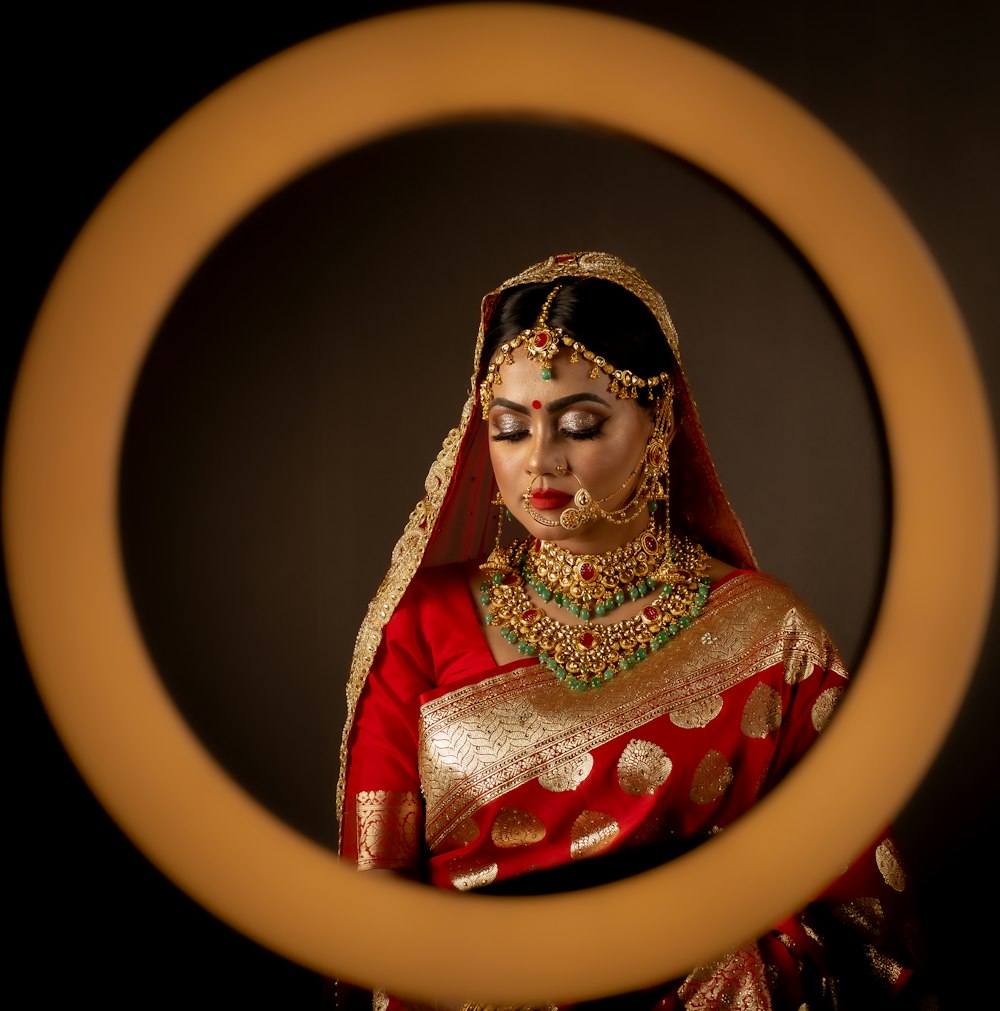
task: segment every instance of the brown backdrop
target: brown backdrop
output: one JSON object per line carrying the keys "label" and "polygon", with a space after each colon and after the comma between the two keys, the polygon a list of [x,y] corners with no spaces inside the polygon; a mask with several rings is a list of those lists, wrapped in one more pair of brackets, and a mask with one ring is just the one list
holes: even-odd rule
{"label": "brown backdrop", "polygon": [[[330,844],[342,680],[354,630],[441,437],[460,409],[481,292],[534,258],[564,248],[610,248],[646,269],[668,297],[719,467],[765,566],[791,582],[825,619],[851,662],[861,654],[878,594],[890,511],[878,414],[853,339],[806,263],[751,207],[690,166],[621,138],[550,124],[469,122],[397,136],[320,167],[265,204],[218,247],[183,292],[161,330],[138,388],[123,455],[121,509],[127,566],[141,623],[172,695],[213,752],[250,791],[301,831]],[[783,1],[751,14],[728,2],[698,12],[632,2],[614,7],[729,55],[785,90],[833,128],[887,184],[929,243],[965,314],[996,404],[996,309],[986,285],[995,272],[985,233],[997,220],[997,140],[989,115],[999,88],[987,62],[985,16],[970,6],[947,17],[882,3],[857,14],[816,15]],[[26,901],[18,906],[29,982],[57,1002],[86,992],[110,1006],[251,1000],[288,1007],[317,1006],[318,980],[218,923],[153,870],[107,819],[66,759],[36,699],[11,627],[9,653],[17,666],[19,836]],[[11,377],[34,311],[75,232],[130,160],[186,109],[243,68],[342,21],[408,5],[341,4],[338,19],[282,14],[267,24],[168,20],[124,46],[98,21],[25,26],[17,247],[24,269],[5,358]],[[989,922],[995,881],[986,850],[997,762],[991,734],[998,647],[995,626],[968,703],[937,764],[898,822],[916,866],[939,965],[962,966],[943,1007],[966,1007],[979,989],[973,967],[987,951],[968,921],[979,909]],[[523,151],[543,151],[558,172],[525,172]],[[410,341],[418,349],[403,369],[387,368]]]}

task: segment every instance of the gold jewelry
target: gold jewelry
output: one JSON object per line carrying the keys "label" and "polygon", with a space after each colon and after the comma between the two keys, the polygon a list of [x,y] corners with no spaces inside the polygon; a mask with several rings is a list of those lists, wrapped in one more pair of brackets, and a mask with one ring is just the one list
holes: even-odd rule
{"label": "gold jewelry", "polygon": [[650,527],[633,540],[605,555],[576,554],[553,541],[537,541],[529,547],[521,569],[525,580],[544,602],[551,601],[585,621],[595,617],[603,617],[619,606],[647,595],[666,579],[669,538]]}
{"label": "gold jewelry", "polygon": [[481,602],[488,607],[486,622],[497,627],[501,635],[524,655],[536,658],[575,691],[596,689],[637,664],[662,647],[700,615],[709,594],[709,581],[706,576],[708,556],[702,547],[685,537],[669,552],[658,574],[667,578],[656,601],[632,617],[610,624],[593,623],[565,624],[551,617],[542,606],[534,604],[525,587],[524,567],[528,542],[515,542],[508,551],[509,571],[504,575],[497,574],[481,586]]}
{"label": "gold jewelry", "polygon": [[490,574],[499,573],[504,574],[509,571],[507,557],[502,547],[502,535],[504,520],[510,515],[499,489],[493,499],[492,504],[498,507],[498,518],[495,545],[485,562],[480,565],[480,570]]}
{"label": "gold jewelry", "polygon": [[552,379],[552,361],[560,350],[560,344],[571,349],[569,363],[576,363],[582,358],[591,363],[590,378],[597,379],[602,372],[610,378],[609,391],[621,399],[637,399],[639,389],[648,389],[650,396],[656,399],[673,397],[673,383],[667,371],[644,379],[629,370],[619,369],[602,356],[596,355],[560,328],[547,326],[547,320],[552,301],[562,286],[557,284],[548,294],[533,326],[521,332],[511,340],[501,345],[494,359],[488,366],[484,380],[480,384],[480,397],[483,419],[487,421],[495,387],[502,382],[500,371],[502,365],[513,364],[513,352],[522,345],[526,346],[528,359],[540,363],[542,380]]}

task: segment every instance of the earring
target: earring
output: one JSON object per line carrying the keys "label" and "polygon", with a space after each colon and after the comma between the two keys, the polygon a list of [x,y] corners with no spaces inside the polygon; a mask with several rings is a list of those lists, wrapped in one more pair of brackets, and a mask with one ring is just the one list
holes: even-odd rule
{"label": "earring", "polygon": [[502,546],[502,538],[505,519],[512,518],[510,513],[498,489],[491,505],[498,507],[498,518],[495,545],[484,563],[480,564],[480,570],[488,574],[493,574],[494,581],[498,581],[511,571],[506,552]]}

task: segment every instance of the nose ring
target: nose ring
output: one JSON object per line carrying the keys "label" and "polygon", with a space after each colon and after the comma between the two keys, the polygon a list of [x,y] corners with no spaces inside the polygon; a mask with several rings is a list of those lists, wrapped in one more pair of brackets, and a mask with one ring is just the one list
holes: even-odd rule
{"label": "nose ring", "polygon": [[569,472],[569,468],[565,466],[560,465],[556,465],[554,468],[555,472],[560,475],[567,475]]}

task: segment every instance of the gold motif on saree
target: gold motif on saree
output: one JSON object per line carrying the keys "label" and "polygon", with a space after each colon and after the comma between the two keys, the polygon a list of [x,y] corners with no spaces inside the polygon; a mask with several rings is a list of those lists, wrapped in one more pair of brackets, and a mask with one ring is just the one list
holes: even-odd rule
{"label": "gold motif on saree", "polygon": [[758,947],[756,943],[732,951],[718,961],[694,969],[677,990],[686,1011],[719,1011],[720,1007],[732,1011],[772,1011],[773,1006],[767,980],[766,968]]}
{"label": "gold motif on saree", "polygon": [[812,723],[817,732],[821,732],[825,727],[839,704],[844,688],[832,687],[823,691],[814,703],[811,712]]}
{"label": "gold motif on saree", "polygon": [[498,872],[498,865],[494,862],[478,859],[455,858],[446,864],[451,881],[456,889],[464,891],[482,887],[492,883],[496,879]]}
{"label": "gold motif on saree", "polygon": [[852,927],[856,932],[870,940],[875,940],[883,937],[885,924],[885,915],[881,902],[875,897],[859,897],[847,902],[839,904],[833,908],[834,915]]}
{"label": "gold motif on saree", "polygon": [[361,791],[356,798],[358,852],[357,863],[359,870],[406,867],[415,864],[419,852],[419,829],[421,810],[419,799],[411,792]]}
{"label": "gold motif on saree", "polygon": [[782,713],[781,696],[773,689],[762,682],[755,686],[746,702],[741,723],[741,730],[746,737],[757,739],[762,739],[781,726]]}
{"label": "gold motif on saree", "polygon": [[539,784],[545,789],[551,792],[564,792],[576,790],[579,785],[590,775],[594,764],[594,756],[588,752],[583,755],[562,763],[553,763],[544,770],[538,777]]}
{"label": "gold motif on saree", "polygon": [[672,770],[672,761],[660,747],[654,743],[637,739],[631,739],[620,756],[617,767],[617,775],[620,787],[626,793],[636,796],[654,793],[656,789],[666,781]]}
{"label": "gold motif on saree", "polygon": [[491,829],[491,839],[498,848],[512,848],[530,845],[545,839],[546,829],[542,822],[532,813],[514,808],[502,808],[498,814]]}
{"label": "gold motif on saree", "polygon": [[473,818],[468,818],[458,824],[452,832],[446,837],[438,848],[439,851],[444,851],[460,849],[474,842],[480,835],[479,826]]}
{"label": "gold motif on saree", "polygon": [[670,719],[673,724],[683,729],[689,729],[702,728],[712,721],[723,710],[723,699],[717,695],[703,699],[674,711],[670,715]]}
{"label": "gold motif on saree", "polygon": [[581,859],[593,856],[607,849],[619,835],[619,827],[617,821],[605,813],[593,811],[584,811],[575,820],[571,829],[570,855],[572,859]]}
{"label": "gold motif on saree", "polygon": [[[571,694],[544,666],[520,667],[446,693],[422,705],[419,718],[419,775],[427,807],[426,839],[435,851],[452,829],[479,809],[533,779],[556,782],[552,772],[664,716],[680,713],[681,723],[707,719],[727,690],[792,657],[800,664],[807,655],[814,666],[822,662],[840,672],[839,660],[817,621],[805,622],[799,601],[784,585],[755,573],[729,578],[713,591],[701,616],[663,649],[598,691]],[[692,789],[706,803],[725,790],[733,774],[722,758],[717,770],[710,761]],[[792,648],[783,639],[791,612],[800,642]],[[759,706],[765,720],[754,727],[767,727],[770,705]],[[701,640],[707,630],[718,640],[706,646]],[[779,675],[787,681],[787,666]]]}
{"label": "gold motif on saree", "polygon": [[873,975],[882,980],[891,987],[897,981],[903,970],[903,965],[883,950],[873,945],[865,945],[865,952]]}
{"label": "gold motif on saree", "polygon": [[897,892],[902,892],[906,886],[905,874],[897,851],[892,841],[887,838],[880,843],[875,852],[876,864],[885,882]]}
{"label": "gold motif on saree", "polygon": [[727,759],[718,751],[710,749],[702,759],[695,771],[689,796],[693,802],[699,804],[707,804],[716,801],[723,795],[733,779],[733,771]]}

